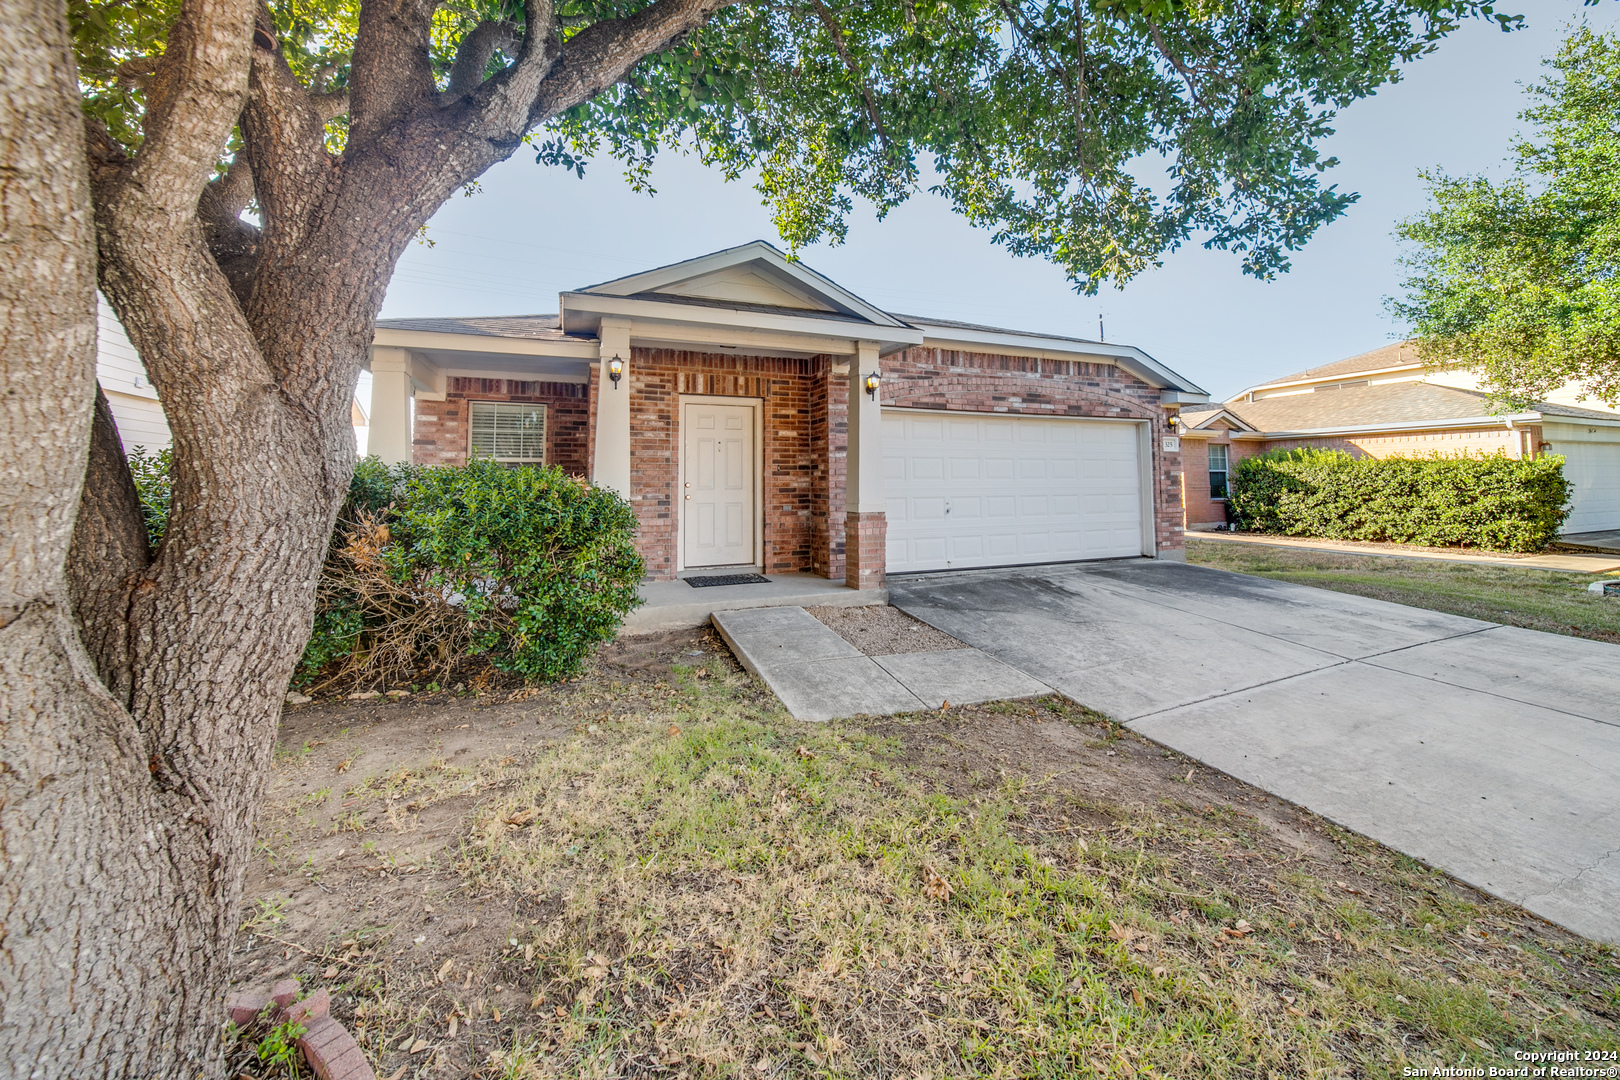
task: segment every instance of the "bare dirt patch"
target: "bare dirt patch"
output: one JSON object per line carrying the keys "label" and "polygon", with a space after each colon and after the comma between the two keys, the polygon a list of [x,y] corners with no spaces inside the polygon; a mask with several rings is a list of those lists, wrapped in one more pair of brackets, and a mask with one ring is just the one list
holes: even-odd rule
{"label": "bare dirt patch", "polygon": [[825,606],[808,608],[807,611],[867,655],[874,656],[962,649],[969,648],[965,643],[914,618],[890,605],[871,605],[858,607]]}
{"label": "bare dirt patch", "polygon": [[1411,1063],[1507,1064],[1514,1049],[1614,1046],[1620,1014],[1620,968],[1614,955],[1055,698],[822,725],[796,724],[708,630],[625,639],[604,650],[587,676],[555,687],[304,707],[287,713],[238,942],[237,984],[255,987],[289,973],[334,992],[334,1014],[354,1032],[383,1077],[1152,1075],[1161,1076],[1383,1076]]}

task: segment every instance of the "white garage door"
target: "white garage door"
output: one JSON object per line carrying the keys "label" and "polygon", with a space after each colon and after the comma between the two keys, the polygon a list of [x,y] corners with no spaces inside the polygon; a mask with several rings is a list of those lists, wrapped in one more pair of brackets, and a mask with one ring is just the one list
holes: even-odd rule
{"label": "white garage door", "polygon": [[1563,527],[1565,534],[1620,528],[1620,443],[1580,442],[1554,439],[1552,453],[1565,455],[1564,475],[1573,485],[1571,500],[1572,512]]}
{"label": "white garage door", "polygon": [[894,573],[1142,555],[1142,506],[1136,423],[931,413],[884,410],[883,438],[887,531],[887,571]]}

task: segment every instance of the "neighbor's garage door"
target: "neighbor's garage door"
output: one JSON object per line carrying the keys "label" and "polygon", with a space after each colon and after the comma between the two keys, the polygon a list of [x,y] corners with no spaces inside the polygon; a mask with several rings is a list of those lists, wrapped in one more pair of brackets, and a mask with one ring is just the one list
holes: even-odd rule
{"label": "neighbor's garage door", "polygon": [[1572,513],[1563,526],[1564,533],[1576,533],[1620,528],[1620,443],[1584,442],[1562,439],[1553,434],[1552,453],[1565,455],[1564,477],[1574,486],[1571,496]]}
{"label": "neighbor's garage door", "polygon": [[910,412],[896,409],[883,411],[883,439],[887,525],[887,571],[893,573],[1142,555],[1142,501],[1136,423]]}

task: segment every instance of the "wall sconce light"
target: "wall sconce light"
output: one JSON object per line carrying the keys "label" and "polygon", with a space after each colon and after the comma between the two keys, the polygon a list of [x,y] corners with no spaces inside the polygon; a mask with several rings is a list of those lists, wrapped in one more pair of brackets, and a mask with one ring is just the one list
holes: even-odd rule
{"label": "wall sconce light", "polygon": [[624,364],[621,358],[616,354],[608,363],[609,376],[616,390],[623,374]]}
{"label": "wall sconce light", "polygon": [[875,371],[868,374],[864,380],[864,386],[866,391],[869,396],[874,398],[881,382],[881,376]]}

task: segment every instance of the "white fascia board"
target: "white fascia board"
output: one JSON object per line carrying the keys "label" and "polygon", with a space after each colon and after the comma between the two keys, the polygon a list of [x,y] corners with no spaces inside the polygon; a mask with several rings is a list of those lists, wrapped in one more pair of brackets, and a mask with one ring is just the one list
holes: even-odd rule
{"label": "white fascia board", "polygon": [[1160,402],[1164,405],[1200,405],[1210,403],[1210,394],[1201,392],[1195,393],[1178,390],[1163,390],[1160,395]]}
{"label": "white fascia board", "polygon": [[1244,390],[1227,401],[1238,401],[1246,395],[1264,390],[1269,390],[1300,386],[1307,386],[1324,383],[1336,383],[1379,375],[1421,369],[1425,366],[1419,362],[1378,369],[1371,369],[1331,376],[1322,376],[1305,379],[1299,379],[1260,384]]}
{"label": "white fascia board", "polygon": [[783,253],[763,241],[753,241],[747,244],[590,286],[567,295],[617,296],[626,297],[640,293],[655,292],[677,283],[761,260],[768,264],[770,268],[826,302],[879,326],[901,329],[904,324],[801,263],[789,260]]}
{"label": "white fascia board", "polygon": [[593,360],[599,358],[599,347],[595,341],[530,339],[389,329],[377,329],[372,345],[422,350],[569,358]]}
{"label": "white fascia board", "polygon": [[1237,416],[1221,408],[1196,426],[1189,426],[1186,430],[1185,434],[1191,434],[1195,432],[1215,431],[1207,426],[1218,420],[1225,419],[1229,424],[1236,425],[1231,433],[1246,432],[1252,432],[1256,430]]}
{"label": "white fascia board", "polygon": [[1204,402],[1208,400],[1207,391],[1160,364],[1142,350],[1132,347],[1005,332],[967,329],[933,324],[918,319],[914,324],[925,333],[924,345],[938,347],[965,346],[992,346],[999,350],[1010,350],[1009,355],[1048,356],[1055,359],[1088,358],[1113,363],[1158,389],[1203,395]]}
{"label": "white fascia board", "polygon": [[1428,421],[1397,422],[1315,429],[1271,430],[1256,432],[1251,436],[1267,440],[1357,434],[1398,433],[1402,432],[1500,426],[1511,427],[1513,423],[1534,422],[1542,420],[1542,414],[1533,412],[1506,416],[1480,416]]}
{"label": "white fascia board", "polygon": [[1590,417],[1576,417],[1553,413],[1541,414],[1532,414],[1539,416],[1543,425],[1578,427],[1589,426],[1608,427],[1620,427],[1620,417],[1613,419],[1602,419]]}
{"label": "white fascia board", "polygon": [[[782,332],[810,338],[830,338],[877,341],[881,347],[922,344],[922,332],[895,323],[880,325],[852,320],[803,317],[716,307],[674,304],[587,293],[565,293],[560,296],[564,317],[577,314],[616,316],[671,325],[708,326]],[[644,336],[638,329],[632,336]]]}

